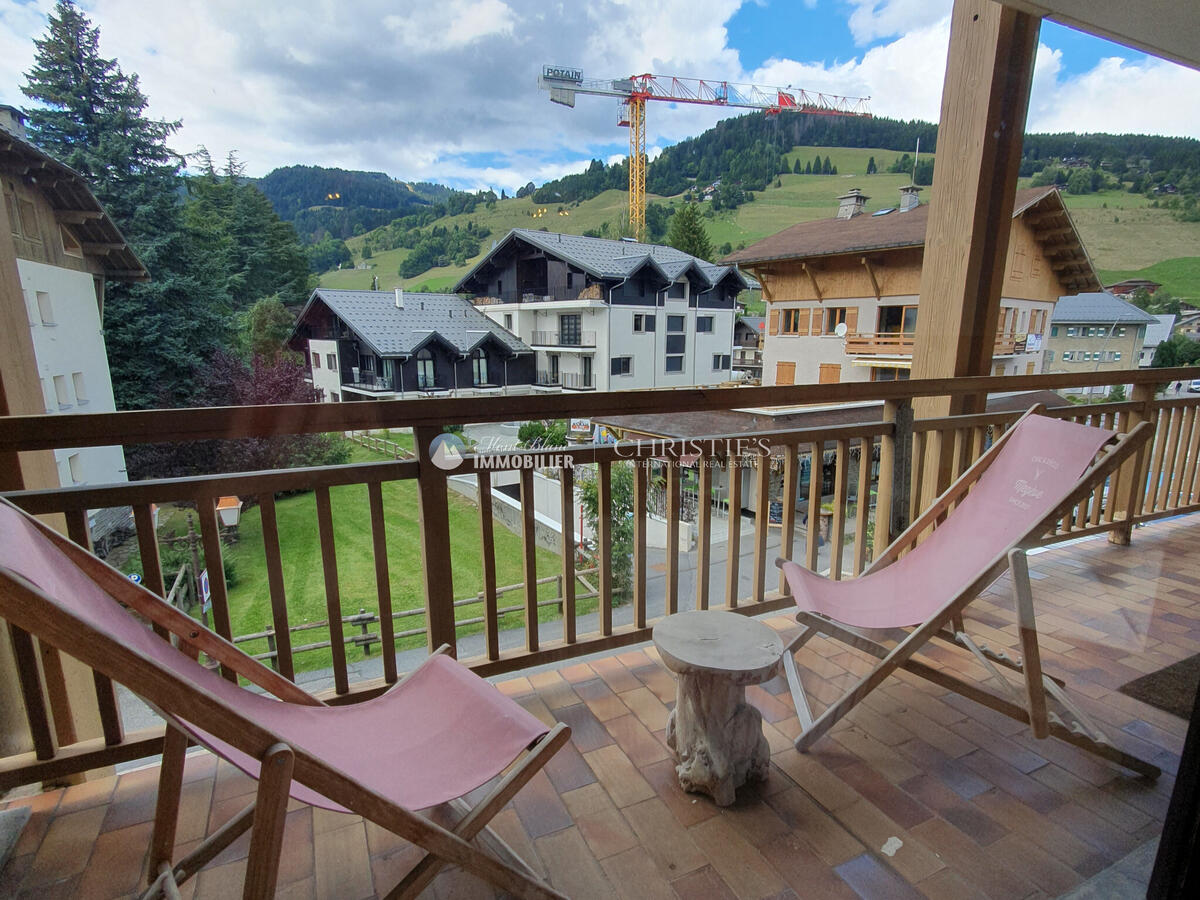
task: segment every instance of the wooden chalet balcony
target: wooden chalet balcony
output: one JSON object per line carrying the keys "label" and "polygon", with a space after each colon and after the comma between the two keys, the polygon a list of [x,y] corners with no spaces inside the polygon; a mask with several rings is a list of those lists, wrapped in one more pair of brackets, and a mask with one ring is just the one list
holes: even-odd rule
{"label": "wooden chalet balcony", "polygon": [[[845,351],[848,356],[876,356],[880,355],[901,356],[911,356],[913,352],[915,333],[858,333],[847,335],[845,342]],[[997,334],[994,346],[993,356],[1011,355],[1025,351],[1026,333]]]}
{"label": "wooden chalet balcony", "polygon": [[[790,628],[774,556],[783,554],[842,579],[855,577],[921,507],[923,473],[944,466],[961,473],[1019,413],[1003,412],[913,421],[911,406],[917,397],[1133,383],[1129,402],[1060,407],[1051,413],[1085,424],[1127,430],[1146,420],[1158,428],[1151,449],[1113,478],[1144,486],[1132,510],[1112,483],[1061,520],[1046,544],[1113,533],[1127,538],[1134,526],[1200,510],[1200,397],[1155,398],[1156,383],[1195,378],[1197,369],[711,390],[650,391],[247,408],[9,417],[0,431],[0,454],[53,448],[412,427],[418,458],[8,493],[11,500],[34,514],[63,514],[72,539],[87,544],[87,509],[132,506],[147,587],[167,593],[150,504],[194,503],[212,584],[211,623],[234,641],[215,502],[220,495],[255,499],[260,507],[275,667],[288,678],[300,678],[284,576],[289,548],[279,544],[277,496],[312,492],[321,558],[328,611],[329,701],[345,704],[377,695],[425,653],[410,643],[449,644],[481,676],[508,676],[549,663],[566,667],[505,682],[537,714],[571,720],[574,746],[508,820],[512,834],[573,897],[657,879],[694,894],[729,886],[742,896],[776,895],[802,876],[796,858],[845,887],[870,882],[900,891],[935,890],[994,859],[971,841],[1001,846],[1012,877],[1050,894],[1090,877],[1158,832],[1172,778],[1141,788],[1068,748],[1032,744],[985,715],[901,680],[807,756],[791,748],[797,717],[780,683],[753,694],[767,721],[775,762],[768,785],[726,814],[672,786],[661,733],[673,689],[652,651],[640,650],[660,617],[682,609],[724,607]],[[602,511],[612,508],[614,465],[664,458],[661,444],[572,446],[546,465],[559,481],[567,526],[551,574],[537,568],[533,473],[520,452],[467,458],[452,474],[430,463],[426,449],[446,424],[878,400],[878,414],[860,423],[762,432],[771,454],[737,456],[734,433],[688,444],[686,464],[697,463],[698,496],[710,496],[714,471],[749,467],[749,491],[730,479],[728,507],[782,511],[719,528],[713,506],[699,504],[693,551],[647,551],[648,468],[634,468],[633,584],[626,602],[614,608],[613,528],[602,514],[593,558],[581,554],[572,501],[575,485],[596,478]],[[1099,540],[1053,551],[1061,597],[1037,583],[1050,606],[1052,654],[1086,685],[1100,718],[1126,730],[1169,772],[1181,746],[1179,723],[1112,691],[1127,675],[1197,651],[1196,568],[1171,554],[1194,541],[1196,525],[1183,521],[1134,534],[1137,555]],[[104,736],[77,740],[61,667],[53,648],[43,648],[43,666],[22,671],[26,692],[47,698],[30,716],[30,750],[0,759],[0,791],[159,754],[162,727],[130,726],[113,685],[97,678],[95,698]],[[447,476],[465,476],[479,487],[478,526],[489,539],[497,527],[490,488],[497,469],[518,471],[523,585],[498,584],[494,544],[483,541],[481,597],[459,598],[454,589],[456,567],[480,564],[452,556]],[[400,610],[389,569],[385,523],[414,511],[385,505],[383,486],[413,481],[420,503],[423,603]],[[369,590],[343,596],[344,548],[333,544],[334,492],[352,486],[374,549]],[[812,643],[804,678],[845,685],[862,664],[828,645]],[[44,827],[28,843],[18,886],[45,880],[55,849]],[[667,547],[680,548],[681,466],[664,467]],[[94,853],[115,851],[100,814],[67,867],[81,879]],[[118,779],[111,808],[153,809],[143,795],[154,777],[131,773]],[[213,804],[247,788],[210,760],[195,763]],[[390,873],[403,846],[372,844],[369,833],[350,856]],[[993,638],[1016,640],[1010,604],[998,593],[983,624]],[[1145,616],[1134,630],[1147,639],[1105,650],[1103,633],[1118,634],[1124,604]],[[83,785],[38,802],[44,824],[76,809]],[[797,511],[805,505],[834,511],[825,546]],[[832,492],[823,492],[823,478],[801,478],[814,458],[833,468]],[[316,868],[348,864],[314,838]],[[370,643],[379,668],[364,676],[356,663],[362,643]],[[308,810],[312,833],[349,825]],[[877,852],[892,835],[907,849],[891,858]],[[107,785],[88,789],[91,804],[110,802]],[[220,881],[200,881],[199,896],[218,896]],[[516,633],[500,623],[504,613],[522,617]],[[558,595],[548,602],[537,588],[549,580]],[[199,821],[220,824],[215,804]],[[114,830],[135,820],[114,812]],[[618,654],[575,665],[580,656]],[[297,870],[315,878],[311,858]]]}

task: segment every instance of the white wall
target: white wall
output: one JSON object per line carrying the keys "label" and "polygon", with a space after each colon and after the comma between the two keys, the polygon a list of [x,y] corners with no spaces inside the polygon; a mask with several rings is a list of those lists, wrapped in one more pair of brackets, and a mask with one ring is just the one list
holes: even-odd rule
{"label": "white wall", "polygon": [[[320,369],[314,363],[312,367],[313,387],[319,391],[323,391],[323,399],[327,402],[332,402],[335,394],[341,399],[340,362],[337,358],[338,350],[338,344],[336,340],[321,340],[309,339],[308,344],[311,364],[313,354],[320,354]],[[335,357],[335,361],[338,365],[331,369],[327,366],[330,353]]]}
{"label": "white wall", "polygon": [[[112,412],[116,409],[93,274],[17,258],[17,264],[47,413]],[[126,466],[121,446],[54,450],[61,484],[67,486],[80,483],[101,484],[127,482]]]}

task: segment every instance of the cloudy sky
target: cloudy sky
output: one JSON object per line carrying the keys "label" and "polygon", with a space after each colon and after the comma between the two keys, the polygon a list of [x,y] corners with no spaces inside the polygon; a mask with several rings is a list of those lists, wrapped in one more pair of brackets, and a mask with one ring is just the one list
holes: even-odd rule
{"label": "cloudy sky", "polygon": [[[589,158],[618,159],[627,151],[627,131],[616,126],[617,101],[581,96],[575,110],[553,105],[535,83],[543,62],[581,68],[586,77],[609,78],[645,72],[797,87],[870,98],[875,115],[937,120],[945,64],[951,0],[378,0],[170,0],[81,0],[80,5],[101,29],[101,52],[139,75],[154,116],[184,120],[173,146],[184,153],[204,144],[218,158],[235,149],[253,176],[297,163],[379,170],[407,180],[432,180],[467,188],[508,188],[579,170]],[[1200,135],[1200,73],[1046,22],[1042,28],[1028,128],[1033,131],[1100,131]],[[52,0],[0,0],[0,103],[27,105],[19,89],[32,60],[33,38],[43,35]],[[710,127],[723,113],[717,109],[653,103],[647,110],[648,147],[659,148]]]}

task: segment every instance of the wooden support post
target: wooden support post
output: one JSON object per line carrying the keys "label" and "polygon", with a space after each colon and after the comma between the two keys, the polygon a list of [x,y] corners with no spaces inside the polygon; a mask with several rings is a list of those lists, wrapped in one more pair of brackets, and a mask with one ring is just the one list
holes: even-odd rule
{"label": "wooden support post", "polygon": [[450,545],[446,473],[435,465],[430,456],[432,442],[442,432],[434,426],[416,426],[414,430],[414,443],[419,463],[418,492],[421,527],[421,545],[425,584],[427,631],[427,647],[430,653],[443,644],[448,644],[450,656],[456,657],[456,635],[454,619],[452,566]]}
{"label": "wooden support post", "polygon": [[[1128,545],[1131,541],[1134,519],[1141,511],[1147,489],[1146,480],[1146,467],[1151,451],[1150,445],[1161,440],[1160,436],[1154,435],[1150,441],[1123,463],[1115,478],[1116,489],[1112,492],[1116,498],[1109,501],[1115,506],[1114,517],[1119,524],[1108,532],[1108,542],[1119,545]],[[1125,434],[1131,431],[1141,423],[1153,421],[1154,417],[1155,384],[1140,384],[1133,387],[1132,399],[1137,405],[1126,418]]]}
{"label": "wooden support post", "polygon": [[714,457],[701,457],[698,462],[697,517],[696,609],[707,609],[709,604],[709,591],[711,555],[712,466]]}
{"label": "wooden support post", "polygon": [[[990,374],[1010,234],[1015,192],[1040,22],[1039,18],[989,0],[956,0],[953,8],[949,51],[942,101],[938,139],[938,157],[950,163],[936,167],[924,256],[912,373],[916,379]],[[916,411],[921,418],[981,412],[986,398],[976,395],[919,399]],[[948,486],[950,457],[936,473],[925,472],[923,506]]]}

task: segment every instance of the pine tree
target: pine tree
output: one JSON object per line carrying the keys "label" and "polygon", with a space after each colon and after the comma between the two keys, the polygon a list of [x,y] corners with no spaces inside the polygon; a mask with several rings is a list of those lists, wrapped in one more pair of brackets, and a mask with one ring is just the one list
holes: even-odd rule
{"label": "pine tree", "polygon": [[872,155],[869,159],[866,171],[868,175],[877,173],[877,167],[875,159]]}
{"label": "pine tree", "polygon": [[806,161],[804,169],[804,175],[812,175],[812,167],[810,161]]}
{"label": "pine tree", "polygon": [[704,225],[698,203],[684,203],[671,218],[666,243],[677,249],[702,259],[712,261],[713,249]]}
{"label": "pine tree", "polygon": [[803,170],[800,161],[799,157],[797,157],[794,162],[793,170],[793,174],[802,174]]}
{"label": "pine tree", "polygon": [[35,41],[36,56],[22,89],[26,96],[44,105],[29,112],[31,141],[82,174],[152,276],[151,283],[108,282],[103,325],[118,408],[125,409],[187,403],[197,359],[207,359],[224,342],[228,332],[227,300],[212,260],[203,254],[204,236],[192,233],[182,220],[180,158],[165,143],[180,123],[147,119],[148,100],[140,91],[137,77],[125,75],[115,61],[100,56],[98,31],[70,0],[59,0],[44,38]]}
{"label": "pine tree", "polygon": [[832,167],[830,157],[827,155],[824,159],[822,166],[822,174],[827,175],[832,174]]}
{"label": "pine tree", "polygon": [[812,174],[817,175],[822,174],[822,161],[819,153],[815,158],[812,165]]}

